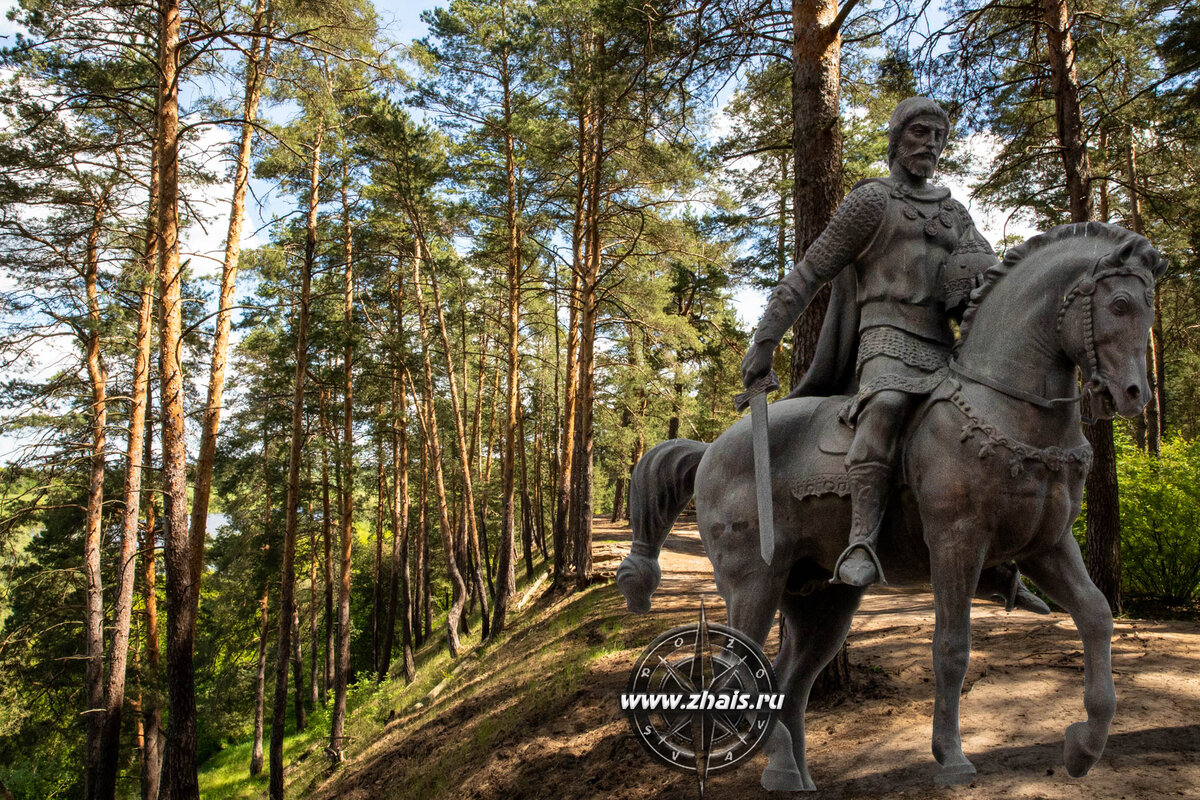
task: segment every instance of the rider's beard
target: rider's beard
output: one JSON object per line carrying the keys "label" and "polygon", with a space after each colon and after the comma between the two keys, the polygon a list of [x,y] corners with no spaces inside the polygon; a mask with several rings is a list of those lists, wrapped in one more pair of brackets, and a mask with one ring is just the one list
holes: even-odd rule
{"label": "rider's beard", "polygon": [[924,149],[912,151],[902,151],[899,156],[902,165],[912,175],[928,179],[933,177],[937,164],[937,158]]}

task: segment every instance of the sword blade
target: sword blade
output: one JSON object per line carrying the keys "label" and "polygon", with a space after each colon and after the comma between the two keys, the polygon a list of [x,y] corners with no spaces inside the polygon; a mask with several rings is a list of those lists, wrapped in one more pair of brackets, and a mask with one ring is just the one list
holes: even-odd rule
{"label": "sword blade", "polygon": [[767,565],[772,563],[775,544],[773,521],[772,479],[770,466],[769,433],[766,392],[755,395],[750,400],[750,404],[756,492],[759,522],[760,554]]}

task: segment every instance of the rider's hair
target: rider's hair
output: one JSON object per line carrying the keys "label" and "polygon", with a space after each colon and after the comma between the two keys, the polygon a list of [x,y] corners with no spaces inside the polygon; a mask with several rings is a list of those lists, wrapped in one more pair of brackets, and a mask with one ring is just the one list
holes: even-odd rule
{"label": "rider's hair", "polygon": [[946,126],[949,131],[949,119],[945,110],[937,103],[929,98],[917,96],[907,98],[899,103],[894,110],[889,123],[889,137],[887,155],[889,167],[895,159],[899,141],[904,129],[911,120],[922,115],[930,115],[938,117]]}

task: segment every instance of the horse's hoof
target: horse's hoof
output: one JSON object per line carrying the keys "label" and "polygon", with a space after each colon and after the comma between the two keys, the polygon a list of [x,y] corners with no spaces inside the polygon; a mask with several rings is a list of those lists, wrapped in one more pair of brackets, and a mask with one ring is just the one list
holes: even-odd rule
{"label": "horse's hoof", "polygon": [[769,791],[815,791],[815,786],[810,779],[806,781],[804,776],[797,770],[788,770],[774,769],[768,766],[762,774],[760,782],[763,788]]}
{"label": "horse's hoof", "polygon": [[652,594],[659,584],[661,577],[661,572],[657,561],[641,555],[631,553],[620,564],[617,573],[617,584],[627,603],[627,609],[634,613],[643,614],[650,611]]}
{"label": "horse's hoof", "polygon": [[842,583],[858,587],[868,586],[878,581],[878,573],[873,562],[866,553],[859,549],[850,553],[842,562],[838,571],[838,577]]}
{"label": "horse's hoof", "polygon": [[1043,601],[1021,584],[1018,587],[1014,600],[1013,607],[1041,615],[1049,614],[1051,610]]}
{"label": "horse's hoof", "polygon": [[1065,763],[1068,774],[1076,778],[1086,775],[1098,761],[1103,751],[1103,743],[1099,749],[1088,748],[1087,742],[1089,727],[1087,722],[1078,722],[1069,726],[1066,731],[1064,750]]}
{"label": "horse's hoof", "polygon": [[952,765],[944,767],[940,773],[935,777],[935,783],[939,785],[963,785],[971,783],[974,779],[976,775],[976,770],[970,762]]}

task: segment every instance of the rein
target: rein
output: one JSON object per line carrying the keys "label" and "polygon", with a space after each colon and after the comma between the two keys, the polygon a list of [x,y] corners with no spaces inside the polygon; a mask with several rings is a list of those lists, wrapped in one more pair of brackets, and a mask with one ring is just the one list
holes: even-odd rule
{"label": "rein", "polygon": [[1082,399],[1082,395],[1076,395],[1058,398],[1049,398],[1011,386],[991,376],[977,372],[960,364],[953,358],[948,365],[951,372],[992,389],[1012,398],[1027,402],[1041,408],[1052,409],[1055,405],[1076,402]]}

